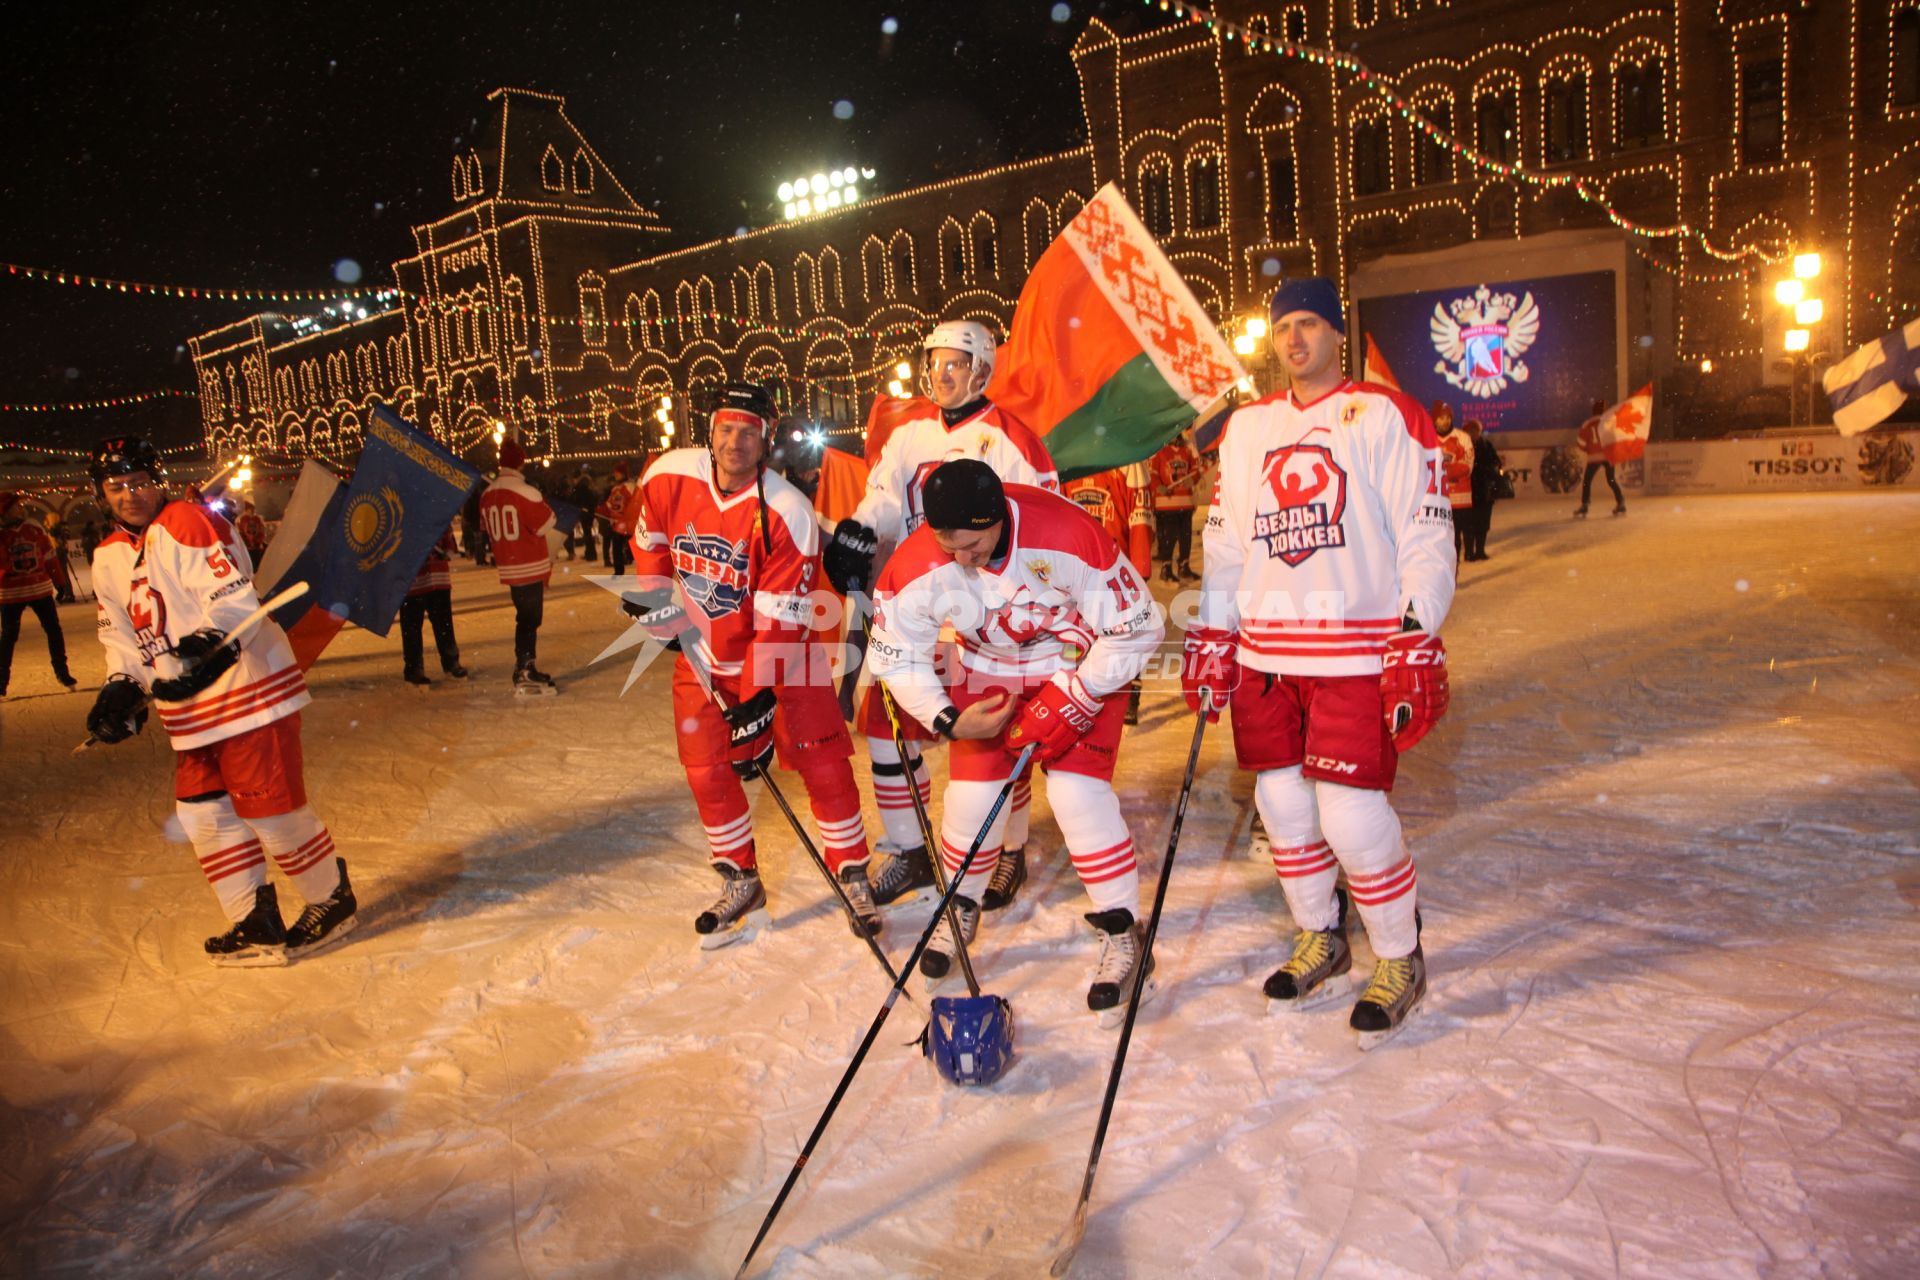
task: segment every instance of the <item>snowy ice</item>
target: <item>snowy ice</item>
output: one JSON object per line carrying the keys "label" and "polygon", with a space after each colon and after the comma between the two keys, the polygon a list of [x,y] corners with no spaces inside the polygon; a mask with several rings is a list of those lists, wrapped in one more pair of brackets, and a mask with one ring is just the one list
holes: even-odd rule
{"label": "snowy ice", "polygon": [[[1920,892],[1920,495],[1842,494],[1689,499],[1685,516],[1642,502],[1628,521],[1572,522],[1570,499],[1499,506],[1487,563],[1467,565],[1448,625],[1453,710],[1403,762],[1394,798],[1417,861],[1432,985],[1424,1012],[1392,1042],[1362,1055],[1340,1009],[1269,1017],[1258,987],[1285,955],[1289,927],[1272,869],[1249,860],[1250,778],[1232,767],[1229,725],[1209,729],[1156,948],[1161,988],[1136,1027],[1076,1276],[1920,1275],[1920,987],[1913,951]],[[1,988],[0,1270],[4,1274],[730,1276],[885,993],[886,982],[764,796],[756,820],[775,928],[747,945],[701,954],[690,925],[718,885],[673,752],[668,664],[656,663],[623,699],[624,662],[589,663],[627,622],[579,573],[557,589],[539,645],[559,698],[511,697],[511,609],[492,572],[459,564],[453,594],[468,682],[402,685],[398,641],[348,629],[316,667],[304,728],[309,792],[354,871],[362,924],[339,948],[282,970],[212,970],[200,952],[220,915],[189,853],[160,839],[171,805],[171,756],[159,731],[74,758],[91,695],[59,692],[30,626],[0,710]],[[922,1000],[900,1003],[755,1263],[758,1276],[1039,1275],[1074,1204],[1115,1040],[1083,1008],[1095,946],[1040,786],[1026,889],[982,927],[975,957],[987,988],[1013,1001],[1020,1056],[992,1089],[949,1087],[913,1046]],[[1119,784],[1151,899],[1192,723],[1176,693],[1157,686],[1125,743]],[[104,675],[85,605],[61,610],[84,687]],[[898,963],[925,915],[891,916],[884,944]],[[1757,589],[1725,591],[1736,559]]]}

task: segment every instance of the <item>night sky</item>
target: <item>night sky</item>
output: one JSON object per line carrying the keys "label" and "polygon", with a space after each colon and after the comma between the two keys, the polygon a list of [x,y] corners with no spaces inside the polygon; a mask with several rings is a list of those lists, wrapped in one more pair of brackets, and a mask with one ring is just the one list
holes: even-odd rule
{"label": "night sky", "polygon": [[[1126,0],[906,0],[900,3],[452,3],[382,3],[46,6],[15,16],[0,53],[7,94],[0,143],[0,260],[105,277],[238,288],[328,288],[342,258],[360,263],[368,285],[390,283],[389,263],[412,252],[409,226],[450,212],[449,161],[483,124],[490,90],[506,84],[564,95],[570,117],[639,201],[661,213],[677,246],[778,220],[775,189],[783,176],[852,162],[878,170],[877,193],[1069,147],[1084,139],[1070,45],[1094,14],[1125,34],[1150,23],[1143,6]],[[109,294],[0,275],[0,402],[86,400],[193,383],[184,339],[266,307]],[[141,429],[171,442],[195,438],[198,412],[189,399],[84,414],[0,415],[0,438],[82,445],[107,432]]]}

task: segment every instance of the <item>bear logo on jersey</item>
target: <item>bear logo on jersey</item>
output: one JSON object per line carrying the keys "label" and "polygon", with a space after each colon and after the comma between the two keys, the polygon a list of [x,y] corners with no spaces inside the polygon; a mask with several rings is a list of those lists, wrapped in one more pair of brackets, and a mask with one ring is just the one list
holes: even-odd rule
{"label": "bear logo on jersey", "polygon": [[686,596],[710,619],[717,619],[738,612],[745,600],[749,586],[748,567],[749,563],[748,542],[744,539],[735,543],[715,534],[698,534],[690,528],[672,540],[671,547],[672,561],[681,579]]}
{"label": "bear logo on jersey", "polygon": [[1256,513],[1253,524],[1253,535],[1267,544],[1268,554],[1296,567],[1320,549],[1345,545],[1343,518],[1346,501],[1347,476],[1324,445],[1295,444],[1268,452],[1261,465],[1262,478],[1277,502],[1277,511]]}

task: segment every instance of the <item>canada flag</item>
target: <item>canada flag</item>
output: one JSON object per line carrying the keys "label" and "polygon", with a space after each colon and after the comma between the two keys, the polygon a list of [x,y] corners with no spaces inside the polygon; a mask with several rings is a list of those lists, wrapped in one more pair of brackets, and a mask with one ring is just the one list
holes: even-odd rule
{"label": "canada flag", "polygon": [[1604,410],[1582,425],[1577,436],[1578,444],[1590,460],[1619,463],[1643,456],[1651,424],[1652,404],[1652,386],[1648,384],[1626,400]]}

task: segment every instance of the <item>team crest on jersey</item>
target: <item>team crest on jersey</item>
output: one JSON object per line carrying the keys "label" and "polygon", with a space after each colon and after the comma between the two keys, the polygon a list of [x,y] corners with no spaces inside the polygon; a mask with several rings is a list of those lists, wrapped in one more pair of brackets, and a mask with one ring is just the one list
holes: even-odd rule
{"label": "team crest on jersey", "polygon": [[738,611],[745,600],[749,586],[748,568],[749,564],[748,541],[744,539],[736,543],[718,535],[695,533],[690,529],[671,541],[671,556],[687,597],[710,619],[718,619]]}
{"label": "team crest on jersey", "polygon": [[1278,504],[1277,510],[1255,514],[1252,536],[1266,543],[1269,555],[1295,567],[1323,548],[1345,545],[1343,518],[1346,501],[1347,476],[1325,445],[1297,444],[1268,452],[1260,467],[1263,482]]}
{"label": "team crest on jersey", "polygon": [[1350,426],[1359,419],[1363,411],[1363,406],[1359,400],[1349,400],[1343,405],[1339,417],[1339,423],[1343,426]]}
{"label": "team crest on jersey", "polygon": [[1050,583],[1050,565],[1045,559],[1033,559],[1026,562],[1026,569],[1043,583]]}

